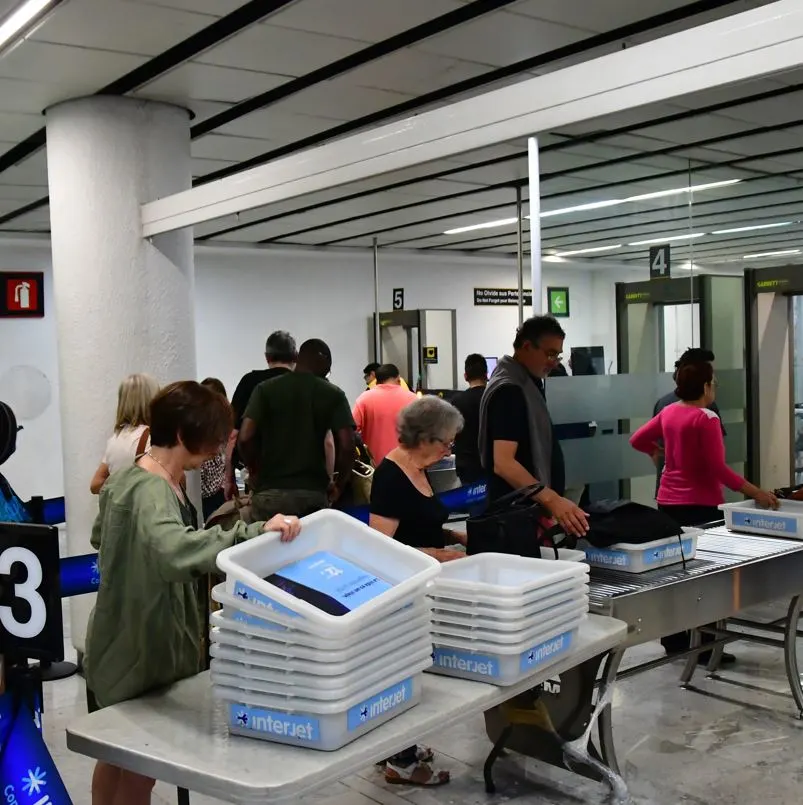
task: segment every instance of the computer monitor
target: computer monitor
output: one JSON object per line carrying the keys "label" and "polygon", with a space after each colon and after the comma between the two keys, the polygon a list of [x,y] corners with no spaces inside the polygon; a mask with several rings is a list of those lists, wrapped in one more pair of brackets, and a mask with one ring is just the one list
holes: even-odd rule
{"label": "computer monitor", "polygon": [[488,370],[488,376],[490,377],[495,369],[498,363],[498,357],[493,357],[485,356],[486,361]]}

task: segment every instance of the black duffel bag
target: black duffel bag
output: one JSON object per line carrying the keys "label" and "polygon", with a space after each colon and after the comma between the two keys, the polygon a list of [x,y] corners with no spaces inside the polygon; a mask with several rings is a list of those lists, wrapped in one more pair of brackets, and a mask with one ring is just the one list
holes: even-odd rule
{"label": "black duffel bag", "polygon": [[635,545],[671,537],[679,537],[682,533],[682,529],[673,518],[664,512],[629,500],[602,500],[583,507],[588,517],[589,531],[584,537],[593,547],[606,548],[618,543],[633,544]]}
{"label": "black duffel bag", "polygon": [[552,526],[550,513],[531,498],[545,488],[540,484],[534,484],[504,495],[488,507],[481,515],[469,518],[466,522],[467,532],[467,555],[473,555],[487,552],[517,555],[540,559],[542,546],[554,548],[557,559],[557,550],[553,540],[555,536],[563,533],[559,526]]}

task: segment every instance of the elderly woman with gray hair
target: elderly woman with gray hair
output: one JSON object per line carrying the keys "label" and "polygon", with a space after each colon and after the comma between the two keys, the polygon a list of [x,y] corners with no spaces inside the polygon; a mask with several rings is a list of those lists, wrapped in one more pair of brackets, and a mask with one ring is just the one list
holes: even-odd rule
{"label": "elderly woman with gray hair", "polygon": [[[438,397],[426,396],[411,403],[400,412],[397,424],[399,443],[376,468],[371,489],[370,526],[384,534],[444,562],[463,557],[463,553],[445,548],[447,539],[443,529],[449,515],[444,505],[435,495],[426,474],[426,469],[450,454],[457,434],[463,426],[463,417],[456,408]],[[433,770],[430,764],[433,759],[432,751],[424,747],[411,747],[387,760],[384,765],[386,782],[393,784],[420,786],[438,786],[449,782],[449,772]],[[450,539],[453,543],[460,535],[450,532]]]}

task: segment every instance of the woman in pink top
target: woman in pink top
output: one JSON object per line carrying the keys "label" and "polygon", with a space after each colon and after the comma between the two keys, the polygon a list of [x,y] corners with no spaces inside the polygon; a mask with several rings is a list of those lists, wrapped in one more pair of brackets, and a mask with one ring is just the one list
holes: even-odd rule
{"label": "woman in pink top", "polygon": [[[630,443],[637,450],[657,458],[663,450],[665,462],[657,498],[659,508],[670,516],[681,526],[694,526],[722,519],[718,505],[724,502],[723,486],[752,498],[762,507],[777,508],[779,502],[773,494],[758,488],[730,469],[725,462],[725,450],[721,424],[718,415],[707,408],[714,401],[716,384],[712,365],[709,361],[682,365],[676,373],[676,394],[680,401],[669,405],[631,436]],[[689,649],[691,639],[689,631],[664,636],[660,641],[669,656]],[[707,664],[711,658],[711,650],[698,654],[697,663]],[[730,664],[736,659],[732,654],[722,653],[721,664]],[[710,643],[715,638],[703,632],[702,643]]]}
{"label": "woman in pink top", "polygon": [[723,486],[753,499],[764,508],[777,508],[778,502],[774,495],[751,484],[727,466],[721,425],[718,415],[707,408],[714,400],[716,383],[712,365],[706,361],[680,367],[676,378],[678,402],[670,405],[632,435],[630,443],[637,450],[655,457],[660,454],[662,441],[665,461],[657,498],[659,508],[671,516],[681,525],[697,525],[722,518],[718,506],[724,502]]}

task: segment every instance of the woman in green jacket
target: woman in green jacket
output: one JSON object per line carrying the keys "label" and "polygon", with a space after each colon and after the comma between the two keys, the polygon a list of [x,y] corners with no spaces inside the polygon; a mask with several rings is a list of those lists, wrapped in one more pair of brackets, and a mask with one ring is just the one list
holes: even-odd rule
{"label": "woman in green jacket", "polygon": [[[201,672],[205,659],[203,648],[207,625],[206,574],[214,571],[217,554],[226,547],[268,531],[280,531],[283,541],[292,540],[300,531],[298,518],[278,515],[266,523],[238,524],[227,532],[218,527],[198,531],[196,514],[183,489],[184,471],[197,469],[225,443],[232,428],[232,411],[225,398],[197,383],[186,381],[169,385],[154,398],[151,407],[151,448],[132,466],[114,474],[101,491],[99,516],[93,529],[92,543],[99,551],[100,588],[88,628],[84,662],[90,711],[128,700]],[[92,805],[148,805],[154,783],[151,779],[99,762],[92,777]]]}

